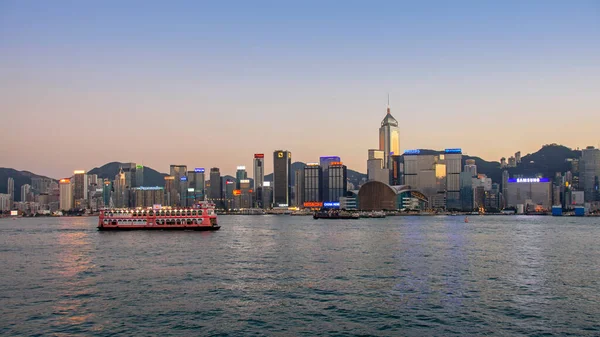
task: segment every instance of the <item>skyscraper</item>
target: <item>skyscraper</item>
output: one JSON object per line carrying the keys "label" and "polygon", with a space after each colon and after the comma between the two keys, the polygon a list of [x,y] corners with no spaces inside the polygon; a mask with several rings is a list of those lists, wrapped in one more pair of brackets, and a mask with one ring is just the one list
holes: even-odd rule
{"label": "skyscraper", "polygon": [[27,184],[25,184],[21,186],[21,200],[22,202],[31,201],[29,197],[29,195],[31,192],[31,185]]}
{"label": "skyscraper", "polygon": [[253,169],[254,188],[256,189],[262,187],[264,180],[264,154],[254,154]]}
{"label": "skyscraper", "polygon": [[195,200],[197,201],[201,201],[206,200],[205,197],[205,169],[203,168],[195,168],[194,173],[194,177],[193,181],[194,181],[195,196],[196,196]]}
{"label": "skyscraper", "polygon": [[60,209],[65,211],[73,209],[73,198],[71,182],[69,178],[64,178],[59,181],[59,204]]}
{"label": "skyscraper", "polygon": [[12,208],[12,204],[14,201],[14,179],[11,177],[9,177],[7,183],[7,194],[11,195],[10,196],[10,206],[8,207]]}
{"label": "skyscraper", "polygon": [[475,163],[475,160],[471,159],[467,159],[464,166],[464,170],[462,171],[470,173],[472,177],[478,176],[477,175],[477,167]]}
{"label": "skyscraper", "polygon": [[327,185],[325,190],[328,195],[324,201],[331,202],[338,202],[340,197],[345,197],[347,190],[347,167],[341,162],[332,162],[329,167],[327,171]]}
{"label": "skyscraper", "polygon": [[102,191],[103,196],[103,200],[105,207],[114,207],[112,206],[111,206],[112,186],[112,182],[107,179],[104,179],[103,184],[103,193]]}
{"label": "skyscraper", "polygon": [[274,206],[287,207],[290,203],[290,195],[291,187],[290,183],[291,171],[291,152],[282,150],[276,150],[274,153],[273,196],[273,200]]}
{"label": "skyscraper", "polygon": [[393,155],[389,157],[392,164],[392,168],[390,170],[390,185],[394,186],[399,185],[403,185],[403,165],[404,165],[402,156],[398,155]]}
{"label": "skyscraper", "polygon": [[246,168],[245,166],[237,166],[236,177],[236,189],[241,189],[240,184],[241,180],[243,180],[247,179],[247,175]]}
{"label": "skyscraper", "polygon": [[264,154],[254,154],[253,168],[254,188],[254,198],[256,207],[263,208],[263,193],[262,189],[264,181]]}
{"label": "skyscraper", "polygon": [[[175,197],[177,193],[177,189],[175,187],[175,177],[173,176],[165,176],[164,179],[164,191],[165,195],[164,200],[167,206],[174,206],[174,197]],[[115,187],[115,191],[116,193],[116,189]]]}
{"label": "skyscraper", "polygon": [[446,208],[456,210],[461,209],[461,202],[460,195],[461,189],[460,178],[460,174],[462,170],[462,150],[457,148],[445,149],[444,157],[446,168]]}
{"label": "skyscraper", "polygon": [[135,187],[140,187],[144,186],[144,167],[145,166],[137,164],[135,168]]}
{"label": "skyscraper", "polygon": [[400,154],[400,146],[399,129],[397,120],[392,116],[389,103],[389,95],[388,97],[387,113],[381,123],[381,126],[379,130],[379,150],[384,151],[384,161],[383,159],[384,168],[391,169],[391,163],[389,159],[391,155],[395,155]]}
{"label": "skyscraper", "polygon": [[74,202],[73,207],[77,209],[83,209],[87,208],[88,191],[87,176],[85,170],[75,170],[74,175],[71,181],[73,185],[73,198]]}
{"label": "skyscraper", "polygon": [[118,173],[115,177],[114,184],[113,183],[114,191],[114,195],[113,201],[116,208],[128,207],[129,197],[127,189],[126,178],[125,172],[121,168]]}
{"label": "skyscraper", "polygon": [[322,181],[322,171],[319,163],[308,163],[304,168],[304,181],[303,204],[307,207],[313,207],[318,204],[323,202]]}
{"label": "skyscraper", "polygon": [[217,208],[224,208],[223,197],[223,191],[222,193],[223,188],[220,173],[220,169],[215,167],[210,169],[210,189],[211,187],[210,195],[211,201],[215,204]]}
{"label": "skyscraper", "polygon": [[579,183],[580,187],[584,192],[584,197],[586,202],[598,201],[599,197],[598,182],[600,175],[600,149],[597,149],[592,146],[589,146],[582,150],[580,169],[580,179]]}
{"label": "skyscraper", "polygon": [[[182,176],[186,176],[187,180],[187,165],[170,165],[170,176],[173,176],[175,182],[173,188],[171,192],[171,201],[172,205],[181,205],[181,197],[182,193],[181,188],[181,184],[180,184]],[[187,191],[187,186],[183,194],[185,195]]]}
{"label": "skyscraper", "polygon": [[294,172],[295,179],[294,186],[294,205],[302,208],[304,201],[304,169],[299,169]]}

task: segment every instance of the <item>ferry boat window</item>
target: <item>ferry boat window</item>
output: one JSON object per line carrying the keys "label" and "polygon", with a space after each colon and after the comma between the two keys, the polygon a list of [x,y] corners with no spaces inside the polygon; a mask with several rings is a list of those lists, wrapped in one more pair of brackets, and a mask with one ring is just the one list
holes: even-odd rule
{"label": "ferry boat window", "polygon": [[154,214],[153,210],[149,210],[151,211],[148,211],[148,215],[150,216],[154,215]]}
{"label": "ferry boat window", "polygon": [[190,216],[191,215],[191,211],[189,209],[187,212],[187,216]]}
{"label": "ferry boat window", "polygon": [[177,216],[181,216],[181,212],[179,209],[176,213]]}
{"label": "ferry boat window", "polygon": [[195,216],[197,215],[197,211],[195,209],[193,212],[192,210],[192,215]]}

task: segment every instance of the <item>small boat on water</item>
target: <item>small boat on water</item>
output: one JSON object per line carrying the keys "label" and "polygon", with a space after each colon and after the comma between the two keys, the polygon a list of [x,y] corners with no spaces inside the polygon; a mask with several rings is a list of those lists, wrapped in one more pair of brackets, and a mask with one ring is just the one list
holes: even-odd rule
{"label": "small boat on water", "polygon": [[313,216],[314,219],[359,219],[360,217],[359,213],[354,213],[342,210],[332,209],[326,209],[324,208],[314,213]]}
{"label": "small boat on water", "polygon": [[215,211],[215,205],[211,203],[203,202],[192,208],[187,208],[175,209],[170,207],[152,208],[144,208],[108,209],[100,211],[97,230],[104,231],[135,230],[183,230],[210,231],[219,230],[220,226],[217,223],[217,215]]}

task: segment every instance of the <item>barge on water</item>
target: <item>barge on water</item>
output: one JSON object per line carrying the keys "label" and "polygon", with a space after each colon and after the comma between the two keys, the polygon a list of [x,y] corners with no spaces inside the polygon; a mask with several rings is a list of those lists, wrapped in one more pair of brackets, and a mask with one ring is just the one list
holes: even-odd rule
{"label": "barge on water", "polygon": [[147,208],[107,209],[100,211],[98,226],[98,230],[102,231],[137,230],[181,230],[212,231],[221,229],[217,221],[217,215],[215,211],[215,205],[211,203],[203,202],[192,208],[179,208],[163,207]]}

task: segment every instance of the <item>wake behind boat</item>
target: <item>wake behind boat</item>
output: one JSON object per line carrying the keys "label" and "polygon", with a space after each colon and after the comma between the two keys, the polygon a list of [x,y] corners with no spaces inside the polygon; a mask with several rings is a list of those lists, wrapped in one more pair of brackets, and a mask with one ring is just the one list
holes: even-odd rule
{"label": "wake behind boat", "polygon": [[316,219],[359,219],[360,217],[359,213],[354,213],[342,210],[331,209],[327,209],[323,208],[313,214],[313,218]]}

